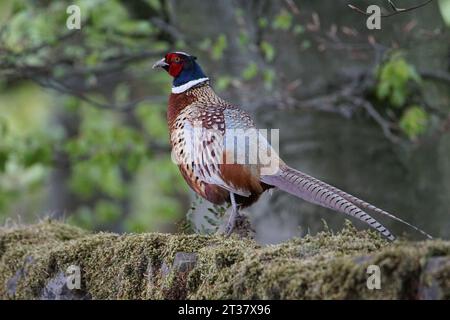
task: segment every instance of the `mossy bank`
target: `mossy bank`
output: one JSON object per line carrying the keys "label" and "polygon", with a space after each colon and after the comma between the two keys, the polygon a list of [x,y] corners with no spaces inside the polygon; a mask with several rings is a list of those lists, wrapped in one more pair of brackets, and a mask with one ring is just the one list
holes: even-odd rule
{"label": "mossy bank", "polygon": [[[326,232],[272,246],[261,246],[249,239],[227,238],[216,236],[161,234],[157,233],[120,235],[109,233],[91,233],[56,221],[47,221],[34,225],[0,230],[0,298],[5,299],[232,299],[450,299],[450,242],[437,240],[421,242],[404,242],[388,243],[372,232],[358,232],[348,224],[344,230],[337,234]],[[369,289],[367,284],[369,264],[380,267],[380,289]],[[77,289],[67,287],[70,265],[79,268],[81,288]]]}

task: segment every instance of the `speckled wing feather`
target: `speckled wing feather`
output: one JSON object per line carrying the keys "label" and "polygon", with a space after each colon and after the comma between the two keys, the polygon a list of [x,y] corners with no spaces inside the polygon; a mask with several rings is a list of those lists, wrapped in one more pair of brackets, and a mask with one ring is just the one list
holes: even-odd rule
{"label": "speckled wing feather", "polygon": [[250,191],[235,185],[224,177],[223,172],[220,170],[229,144],[225,143],[226,131],[237,128],[250,128],[254,127],[252,122],[250,116],[238,108],[224,104],[212,106],[208,106],[196,104],[192,104],[184,109],[177,118],[174,129],[171,136],[173,148],[173,156],[182,169],[189,172],[189,176],[193,177],[200,183],[212,184],[223,188],[238,195],[249,197]]}

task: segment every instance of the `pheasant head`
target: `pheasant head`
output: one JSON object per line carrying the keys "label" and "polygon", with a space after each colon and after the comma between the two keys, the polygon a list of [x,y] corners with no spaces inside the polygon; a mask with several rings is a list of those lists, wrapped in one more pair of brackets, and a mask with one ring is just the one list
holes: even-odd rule
{"label": "pheasant head", "polygon": [[203,72],[200,66],[196,61],[196,57],[183,52],[172,52],[165,55],[165,57],[158,61],[153,66],[153,68],[161,68],[167,71],[169,75],[173,77],[172,93],[181,93],[198,84],[210,80]]}

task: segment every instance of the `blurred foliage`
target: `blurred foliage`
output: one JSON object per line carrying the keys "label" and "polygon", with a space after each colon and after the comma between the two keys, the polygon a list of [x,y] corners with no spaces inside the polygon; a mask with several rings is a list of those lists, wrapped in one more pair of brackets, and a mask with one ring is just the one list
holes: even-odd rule
{"label": "blurred foliage", "polygon": [[443,19],[447,25],[448,26],[450,26],[450,0],[438,0],[438,3],[441,14],[443,18]]}
{"label": "blurred foliage", "polygon": [[408,107],[402,116],[399,123],[400,127],[411,140],[426,132],[428,120],[428,115],[422,107],[414,105],[415,106]]}
{"label": "blurred foliage", "polygon": [[381,100],[388,100],[393,107],[399,108],[403,107],[411,91],[409,84],[412,82],[420,83],[421,80],[414,67],[406,62],[406,60],[397,52],[390,56],[388,60],[379,68],[377,73],[378,83],[376,89],[377,97]]}
{"label": "blurred foliage", "polygon": [[[51,159],[51,146],[54,141],[58,140],[60,133],[57,128],[49,132],[40,127],[39,122],[45,120],[51,110],[47,105],[50,97],[34,86],[20,85],[0,96],[0,214],[7,211],[13,201],[20,199],[21,195],[26,193],[30,196],[26,199],[31,200],[31,194],[38,189],[48,173],[47,167]],[[15,106],[12,108],[5,108],[8,106]]]}
{"label": "blurred foliage", "polygon": [[275,29],[288,30],[292,26],[292,22],[293,18],[291,13],[284,9],[280,11],[280,12],[275,18],[272,23],[273,28]]}
{"label": "blurred foliage", "polygon": [[265,59],[270,62],[273,61],[273,60],[275,56],[275,49],[270,43],[266,41],[262,41],[260,47],[261,45],[261,50],[263,51]]}
{"label": "blurred foliage", "polygon": [[224,51],[227,47],[227,38],[225,34],[220,34],[212,47],[212,57],[214,60],[218,60],[222,58],[224,53]]}
{"label": "blurred foliage", "polygon": [[414,104],[410,104],[414,101],[413,94],[422,84],[422,80],[414,66],[408,63],[401,52],[394,51],[383,64],[377,67],[376,74],[377,80],[376,89],[376,96],[379,100],[388,102],[387,108],[400,114],[396,119],[401,130],[409,139],[413,140],[427,131],[428,121],[429,116],[425,110],[420,105]]}
{"label": "blurred foliage", "polygon": [[[127,112],[118,112],[111,109],[137,99],[136,92],[142,87],[167,88],[167,82],[160,73],[142,80],[142,64],[137,61],[129,70],[134,77],[124,78],[123,60],[132,59],[141,55],[157,56],[171,45],[171,39],[148,20],[138,18],[135,9],[123,1],[86,0],[45,2],[38,4],[23,0],[14,0],[1,3],[2,30],[0,38],[5,67],[1,76],[14,79],[25,66],[36,71],[30,77],[40,84],[48,85],[57,91],[45,93],[35,87],[11,80],[0,94],[0,218],[4,219],[12,212],[24,211],[34,213],[40,210],[55,209],[46,207],[46,198],[70,197],[67,207],[57,208],[54,214],[66,216],[73,222],[88,228],[102,228],[106,226],[117,230],[132,231],[153,229],[179,218],[183,212],[179,202],[174,201],[174,194],[185,194],[186,189],[165,151],[163,161],[159,151],[153,151],[154,147],[166,150],[168,133],[165,121],[165,107],[163,103],[141,101]],[[69,31],[65,26],[67,17],[66,8],[70,3],[81,7],[82,31]],[[164,17],[164,1],[147,1],[144,7],[150,16]],[[123,70],[122,76],[113,78],[107,89],[102,84],[100,78],[112,71]],[[28,203],[32,189],[40,194],[41,203]],[[63,181],[55,182],[54,170],[68,176]],[[63,190],[54,190],[47,187],[55,183],[62,183]],[[135,76],[142,83],[131,81]]]}

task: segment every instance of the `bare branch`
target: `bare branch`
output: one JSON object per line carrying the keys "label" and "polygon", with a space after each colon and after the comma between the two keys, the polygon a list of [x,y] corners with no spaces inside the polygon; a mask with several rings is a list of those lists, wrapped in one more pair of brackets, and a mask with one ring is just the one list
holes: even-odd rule
{"label": "bare branch", "polygon": [[181,32],[174,26],[170,24],[162,19],[155,17],[150,19],[151,23],[155,25],[158,28],[166,32],[172,37],[177,40],[185,40],[185,35]]}
{"label": "bare branch", "polygon": [[147,101],[155,102],[160,103],[164,102],[168,99],[163,96],[145,96],[141,98],[131,101],[121,105],[117,105],[105,103],[100,102],[91,98],[85,94],[71,89],[69,87],[65,86],[59,82],[46,78],[47,79],[42,79],[35,77],[30,78],[43,87],[49,88],[57,91],[61,93],[70,95],[75,97],[89,104],[94,107],[101,109],[125,113],[130,112],[140,103]]}
{"label": "bare branch", "polygon": [[392,129],[394,125],[381,116],[371,103],[368,100],[359,98],[357,97],[353,97],[355,103],[356,103],[363,107],[370,116],[381,128],[386,138],[390,140],[390,141],[394,143],[398,143],[402,140],[399,137],[392,133]]}
{"label": "bare branch", "polygon": [[421,77],[435,80],[443,82],[446,82],[450,84],[450,74],[446,72],[435,70],[419,70],[419,73]]}
{"label": "bare branch", "polygon": [[[396,15],[410,11],[423,7],[427,5],[433,1],[434,0],[429,0],[416,6],[411,7],[407,8],[399,8],[394,4],[392,0],[388,0],[388,2],[393,10],[392,12],[386,14],[382,14],[381,17],[384,18],[390,17]],[[353,10],[363,15],[367,16],[371,16],[371,14],[370,14],[356,6],[352,4],[348,4],[348,7]]]}
{"label": "bare branch", "polygon": [[293,14],[298,15],[300,14],[300,11],[298,7],[294,2],[293,0],[285,0],[285,2],[292,12]]}
{"label": "bare branch", "polygon": [[361,9],[351,4],[348,4],[348,7],[353,10],[354,10],[359,13],[363,15],[369,16],[370,14],[367,13]]}

